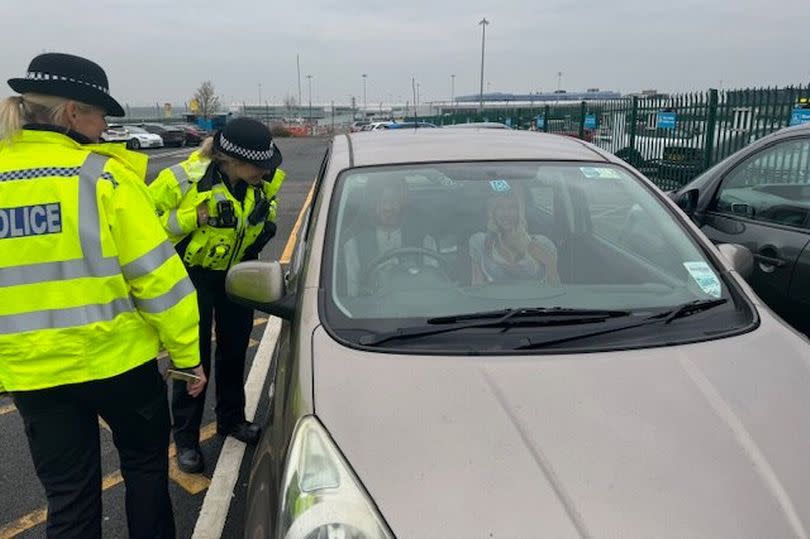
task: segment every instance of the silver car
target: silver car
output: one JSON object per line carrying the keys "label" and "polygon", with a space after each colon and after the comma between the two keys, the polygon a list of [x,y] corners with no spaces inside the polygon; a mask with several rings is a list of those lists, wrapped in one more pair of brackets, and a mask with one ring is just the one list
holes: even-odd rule
{"label": "silver car", "polygon": [[565,137],[515,131],[437,129],[335,137],[326,154],[289,270],[274,262],[249,262],[233,267],[226,283],[231,297],[285,320],[273,359],[269,422],[252,464],[244,536],[305,539],[655,537],[768,538],[807,537],[810,529],[810,355],[808,341],[770,312],[742,279],[754,265],[751,253],[737,245],[712,245],[673,202],[624,162],[586,143]]}

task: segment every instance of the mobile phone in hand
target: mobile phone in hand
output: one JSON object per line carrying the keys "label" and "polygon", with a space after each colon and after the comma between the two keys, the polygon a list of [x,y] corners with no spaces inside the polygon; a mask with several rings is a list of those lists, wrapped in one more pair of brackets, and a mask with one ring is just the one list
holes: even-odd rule
{"label": "mobile phone in hand", "polygon": [[178,380],[191,383],[200,382],[202,379],[198,376],[190,372],[183,371],[169,368],[171,369],[167,369],[167,375],[174,380]]}

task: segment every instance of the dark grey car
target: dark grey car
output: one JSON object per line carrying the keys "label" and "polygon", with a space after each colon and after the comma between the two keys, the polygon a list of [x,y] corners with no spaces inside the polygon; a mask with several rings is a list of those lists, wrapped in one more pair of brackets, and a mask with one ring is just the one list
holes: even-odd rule
{"label": "dark grey car", "polygon": [[710,239],[717,243],[735,243],[745,245],[754,253],[756,263],[749,281],[753,288],[776,312],[801,331],[810,334],[810,124],[785,129],[759,140],[726,159],[681,189],[674,195]]}
{"label": "dark grey car", "polygon": [[269,420],[252,462],[244,537],[290,539],[684,537],[740,538],[807,537],[810,526],[810,348],[806,339],[772,315],[741,277],[754,264],[750,251],[735,245],[713,246],[671,200],[619,159],[576,139],[506,130],[421,129],[386,134],[360,133],[335,138],[323,162],[287,274],[277,262],[246,262],[231,269],[226,284],[231,297],[284,319],[272,360]]}

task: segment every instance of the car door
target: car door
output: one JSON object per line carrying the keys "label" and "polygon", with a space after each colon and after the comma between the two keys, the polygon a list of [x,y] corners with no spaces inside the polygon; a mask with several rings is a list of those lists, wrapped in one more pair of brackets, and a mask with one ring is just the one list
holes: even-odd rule
{"label": "car door", "polygon": [[800,256],[810,241],[810,137],[800,136],[777,141],[756,151],[741,161],[725,175],[705,216],[703,230],[714,243],[736,243],[747,246],[754,255],[756,263],[749,282],[765,302],[786,318],[794,318],[792,314],[802,302],[810,302],[810,288],[792,289],[791,285]]}

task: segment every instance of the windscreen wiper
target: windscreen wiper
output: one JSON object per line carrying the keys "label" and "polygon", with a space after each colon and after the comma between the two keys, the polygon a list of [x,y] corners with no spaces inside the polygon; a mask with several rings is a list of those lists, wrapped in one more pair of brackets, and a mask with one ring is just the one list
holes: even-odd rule
{"label": "windscreen wiper", "polygon": [[674,320],[702,312],[727,303],[728,299],[715,299],[699,300],[691,301],[630,323],[611,327],[589,332],[542,340],[535,340],[527,338],[525,343],[515,348],[515,350],[530,350],[577,340],[609,334],[657,323],[668,324]]}
{"label": "windscreen wiper", "polygon": [[596,323],[611,318],[631,315],[631,311],[613,310],[575,309],[556,307],[550,308],[520,308],[478,312],[431,318],[426,321],[426,325],[402,328],[387,332],[363,336],[358,341],[361,345],[372,346],[396,339],[404,339],[435,335],[467,329],[495,327],[510,327],[521,325],[543,326]]}

